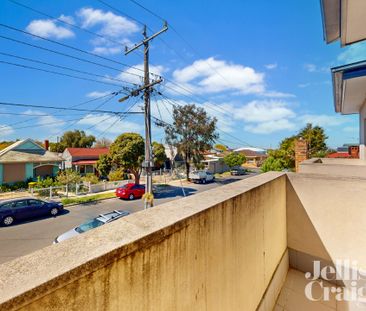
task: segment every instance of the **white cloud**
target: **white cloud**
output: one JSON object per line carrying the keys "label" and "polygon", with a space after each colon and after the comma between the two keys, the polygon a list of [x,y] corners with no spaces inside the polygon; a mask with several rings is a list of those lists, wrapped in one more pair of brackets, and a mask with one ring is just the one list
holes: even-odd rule
{"label": "white cloud", "polygon": [[89,115],[84,116],[84,118],[77,122],[77,124],[82,125],[92,125],[94,129],[98,131],[98,132],[102,132],[106,131],[105,135],[110,134],[114,134],[118,135],[124,132],[137,132],[142,133],[143,129],[143,123],[140,124],[126,120],[120,120],[120,117],[116,116],[112,116],[108,114],[97,114]]}
{"label": "white cloud", "polygon": [[316,65],[312,64],[304,64],[304,68],[309,72],[315,72],[316,70]]}
{"label": "white cloud", "polygon": [[250,102],[244,106],[236,108],[233,112],[235,118],[241,120],[249,122],[266,122],[271,121],[291,118],[295,117],[295,113],[288,107],[288,103],[280,101],[270,100],[256,100]]}
{"label": "white cloud", "polygon": [[286,119],[279,119],[281,120],[276,120],[268,121],[263,123],[259,123],[254,125],[248,125],[244,127],[245,130],[252,133],[259,134],[267,134],[279,131],[288,130],[294,130],[296,127],[295,123],[292,122]]}
{"label": "white cloud", "polygon": [[275,69],[279,66],[278,65],[277,63],[272,63],[274,64],[269,64],[265,65],[265,68],[269,70]]}
{"label": "white cloud", "polygon": [[315,72],[325,73],[329,73],[330,71],[331,70],[327,67],[326,66],[320,67],[316,65],[311,63],[306,63],[308,64],[304,64],[304,69],[311,73],[317,73]]}
{"label": "white cloud", "polygon": [[94,47],[94,49],[92,51],[93,53],[101,55],[112,55],[121,53],[123,50],[122,46],[117,46],[105,47],[97,46],[99,47]]}
{"label": "white cloud", "polygon": [[353,133],[357,134],[356,133],[358,134],[359,129],[360,128],[351,126],[347,126],[343,128],[343,131],[349,133]]}
{"label": "white cloud", "polygon": [[39,116],[37,119],[36,124],[41,126],[42,130],[47,130],[49,133],[54,134],[59,132],[66,123],[65,121],[52,115],[50,115],[46,113],[41,111],[31,110],[27,110],[25,113],[29,115],[34,115],[35,117]]}
{"label": "white cloud", "polygon": [[314,125],[316,125],[324,127],[329,127],[338,126],[349,122],[349,120],[348,119],[338,115],[326,115],[324,114],[320,115],[310,114],[307,114],[303,115],[298,118],[301,122],[305,124],[307,123],[311,123]]}
{"label": "white cloud", "polygon": [[92,98],[96,98],[108,95],[109,94],[111,94],[111,91],[106,91],[102,92],[98,91],[94,91],[89,93],[88,94],[87,92],[86,97]]}
{"label": "white cloud", "polygon": [[64,14],[60,15],[58,19],[63,21],[69,24],[75,24],[74,18],[72,16],[62,15]]}
{"label": "white cloud", "polygon": [[62,26],[58,26],[54,20],[48,19],[44,19],[46,20],[35,20],[31,21],[29,25],[26,28],[27,31],[33,34],[48,38],[53,38],[62,39],[74,37],[75,35],[71,30]]}
{"label": "white cloud", "polygon": [[122,53],[125,45],[130,45],[131,43],[128,37],[139,31],[138,25],[133,21],[125,17],[117,15],[110,11],[105,11],[88,7],[86,7],[79,10],[76,14],[80,20],[81,26],[86,29],[97,28],[97,33],[111,39],[97,38],[91,40],[91,44],[94,46],[92,51],[97,54],[104,55],[110,55]]}
{"label": "white cloud", "polygon": [[338,61],[344,63],[351,63],[359,61],[365,60],[366,56],[366,42],[359,42],[361,43],[357,43],[350,46],[345,47],[343,51],[338,55]]}
{"label": "white cloud", "polygon": [[14,133],[14,129],[11,126],[0,124],[0,136],[6,136],[11,134]]}
{"label": "white cloud", "polygon": [[[264,81],[264,74],[257,72],[252,68],[230,63],[210,57],[211,58],[196,61],[192,64],[182,69],[178,69],[173,72],[173,76],[176,82],[187,88],[195,93],[216,93],[224,91],[236,91],[242,94],[256,94],[264,92],[265,88]],[[171,86],[176,89],[175,85]]]}
{"label": "white cloud", "polygon": [[88,7],[78,10],[77,14],[81,20],[83,28],[91,28],[97,26],[101,26],[100,34],[105,35],[109,37],[119,38],[123,35],[128,35],[138,32],[139,28],[136,23],[122,16],[117,15],[109,11],[107,12],[103,11],[99,9],[95,9]]}
{"label": "white cloud", "polygon": [[277,98],[292,98],[296,97],[296,95],[289,93],[280,92],[276,91],[268,91],[262,94],[262,95],[266,97]]}

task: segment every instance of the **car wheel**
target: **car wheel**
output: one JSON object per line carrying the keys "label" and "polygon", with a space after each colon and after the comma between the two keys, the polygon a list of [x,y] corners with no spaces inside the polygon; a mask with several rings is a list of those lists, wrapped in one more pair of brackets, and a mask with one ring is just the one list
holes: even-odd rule
{"label": "car wheel", "polygon": [[2,224],[5,226],[10,226],[14,221],[14,217],[10,216],[7,216],[2,220]]}
{"label": "car wheel", "polygon": [[129,197],[130,200],[134,200],[134,198],[135,198],[133,194],[130,194]]}
{"label": "car wheel", "polygon": [[51,216],[56,216],[59,212],[60,211],[56,208],[52,208],[50,211]]}

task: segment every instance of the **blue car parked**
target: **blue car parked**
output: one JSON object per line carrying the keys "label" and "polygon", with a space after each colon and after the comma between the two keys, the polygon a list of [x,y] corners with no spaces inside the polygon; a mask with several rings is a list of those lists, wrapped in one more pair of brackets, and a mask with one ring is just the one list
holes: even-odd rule
{"label": "blue car parked", "polygon": [[63,206],[61,203],[53,202],[49,202],[33,198],[19,198],[15,199],[0,201],[0,224],[7,226],[13,225],[14,221],[23,220],[31,218],[36,217],[47,215],[55,216],[59,214],[63,210]]}

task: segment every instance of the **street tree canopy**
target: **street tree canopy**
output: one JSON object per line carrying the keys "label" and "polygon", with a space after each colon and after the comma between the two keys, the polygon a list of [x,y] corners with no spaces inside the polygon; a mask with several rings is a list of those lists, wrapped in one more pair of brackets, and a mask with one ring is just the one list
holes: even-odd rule
{"label": "street tree canopy", "polygon": [[111,160],[112,166],[116,167],[116,168],[130,171],[134,176],[136,184],[139,184],[141,171],[141,166],[144,159],[144,140],[140,134],[134,133],[124,133],[117,137],[110,147],[110,151],[109,153]]}
{"label": "street tree canopy", "polygon": [[167,143],[177,148],[178,152],[182,155],[185,162],[187,178],[188,180],[191,163],[198,166],[203,157],[202,158],[202,153],[212,148],[215,141],[218,137],[216,130],[217,119],[209,116],[205,110],[192,104],[193,105],[175,106],[173,110],[173,125],[165,125],[165,130]]}
{"label": "street tree canopy", "polygon": [[326,143],[327,137],[323,128],[319,126],[314,126],[309,122],[305,127],[300,130],[297,134],[283,139],[280,143],[279,149],[270,150],[268,153],[269,157],[264,162],[261,168],[262,172],[273,171],[281,171],[287,169],[292,170],[295,166],[295,140],[301,137],[305,139],[308,143],[309,147],[309,157],[324,157],[327,153],[328,149]]}
{"label": "street tree canopy", "polygon": [[112,167],[112,162],[111,158],[109,154],[104,154],[100,155],[98,160],[96,164],[96,168],[100,175],[105,177],[106,175],[107,177],[110,172]]}
{"label": "street tree canopy", "polygon": [[86,135],[86,133],[82,130],[75,130],[73,131],[67,131],[61,136],[60,141],[59,143],[51,143],[50,146],[51,151],[58,152],[62,152],[67,148],[91,148],[96,139],[93,135]]}
{"label": "street tree canopy", "polygon": [[157,142],[153,142],[152,145],[152,149],[154,166],[158,168],[162,167],[167,159],[166,153],[165,152],[165,148],[163,144]]}
{"label": "street tree canopy", "polygon": [[224,157],[224,162],[229,168],[238,167],[245,163],[246,159],[246,157],[242,154],[235,152],[231,152]]}

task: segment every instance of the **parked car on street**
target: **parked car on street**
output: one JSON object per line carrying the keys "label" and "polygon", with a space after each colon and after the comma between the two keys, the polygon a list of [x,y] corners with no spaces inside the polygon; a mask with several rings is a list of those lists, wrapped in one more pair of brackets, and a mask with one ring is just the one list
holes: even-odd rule
{"label": "parked car on street", "polygon": [[55,238],[53,244],[55,244],[63,241],[98,227],[111,222],[120,218],[126,216],[130,214],[128,211],[116,210],[113,211],[105,214],[101,214],[97,217],[89,220],[74,228],[66,232]]}
{"label": "parked car on street", "polygon": [[232,176],[245,175],[246,171],[244,168],[240,167],[239,168],[235,168],[230,171],[230,172]]}
{"label": "parked car on street", "polygon": [[193,171],[189,174],[189,178],[192,182],[197,183],[201,183],[205,184],[205,183],[214,181],[215,177],[214,176],[211,172],[203,170],[199,170],[197,171]]}
{"label": "parked car on street", "polygon": [[57,216],[63,209],[62,203],[45,201],[33,198],[19,198],[17,199],[12,199],[0,201],[0,223],[5,226],[10,226],[16,221],[23,220],[46,215]]}
{"label": "parked car on street", "polygon": [[127,199],[132,200],[136,198],[141,198],[145,193],[145,187],[146,186],[133,183],[129,183],[116,189],[115,193],[117,197],[124,199]]}

